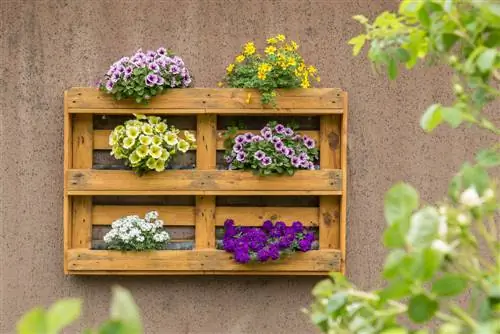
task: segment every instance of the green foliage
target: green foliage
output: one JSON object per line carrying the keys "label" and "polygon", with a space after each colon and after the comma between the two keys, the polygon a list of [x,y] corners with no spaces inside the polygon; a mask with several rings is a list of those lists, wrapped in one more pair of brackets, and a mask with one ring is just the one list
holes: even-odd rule
{"label": "green foliage", "polygon": [[[42,308],[38,307],[25,314],[20,320],[17,325],[17,334],[57,334],[80,317],[82,301],[78,299],[64,299],[56,302],[46,310]],[[85,334],[142,334],[143,332],[139,311],[129,291],[118,286],[113,288],[110,319],[102,324],[97,330],[88,329],[83,332]]]}
{"label": "green foliage", "polygon": [[[451,86],[457,98],[450,107],[435,103],[423,113],[420,123],[424,131],[431,131],[444,121],[454,128],[464,123],[473,124],[492,133],[497,143],[476,155],[476,164],[465,163],[451,180],[447,198],[440,203],[420,206],[418,192],[408,184],[400,183],[392,187],[385,196],[385,215],[387,227],[383,237],[384,245],[390,250],[385,262],[382,274],[387,283],[384,288],[367,292],[358,289],[338,273],[317,284],[313,291],[315,302],[309,311],[312,321],[325,333],[427,333],[428,321],[436,322],[439,334],[472,333],[500,333],[500,227],[498,223],[499,199],[496,179],[491,179],[487,169],[500,166],[499,129],[481,113],[487,104],[500,96],[497,85],[500,81],[500,5],[492,1],[405,0],[400,3],[399,14],[384,12],[372,22],[359,14],[353,18],[365,26],[366,32],[350,40],[355,56],[366,43],[370,44],[368,54],[376,69],[386,66],[390,79],[396,78],[399,64],[404,64],[410,69],[425,58],[432,64],[447,63],[455,73]],[[471,290],[472,296],[467,304],[457,305],[454,298]],[[402,323],[410,321],[421,330],[408,330]]]}
{"label": "green foliage", "polygon": [[[284,35],[280,34],[275,37],[268,38],[264,56],[258,53],[253,42],[249,42],[243,46],[242,54],[235,56],[235,62],[228,65],[226,69],[226,76],[223,81],[219,83],[220,87],[227,83],[227,86],[235,88],[253,88],[258,89],[261,93],[261,103],[275,105],[276,89],[281,88],[307,88],[311,87],[310,80],[320,81],[320,77],[317,74],[317,69],[313,66],[307,66],[298,51],[299,45],[294,41],[287,42]],[[251,93],[247,98],[247,104],[251,99]]]}

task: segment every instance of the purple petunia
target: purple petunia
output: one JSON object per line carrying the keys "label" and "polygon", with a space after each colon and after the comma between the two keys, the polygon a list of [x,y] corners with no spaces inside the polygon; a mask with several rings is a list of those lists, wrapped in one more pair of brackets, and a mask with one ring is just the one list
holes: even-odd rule
{"label": "purple petunia", "polygon": [[305,153],[303,152],[301,153],[300,153],[298,157],[300,160],[301,161],[307,161],[309,160],[309,156]]}
{"label": "purple petunia", "polygon": [[304,145],[308,148],[311,149],[315,147],[315,142],[312,138],[305,136],[304,135],[303,141]]}
{"label": "purple petunia", "polygon": [[265,136],[265,133],[269,132],[272,136],[271,128],[267,126],[263,128],[262,127],[261,132],[260,130],[262,136]]}
{"label": "purple petunia", "polygon": [[189,77],[184,79],[183,78],[182,83],[184,87],[188,87],[191,83],[192,82],[191,77],[190,79]]}
{"label": "purple petunia", "polygon": [[148,50],[146,53],[147,56],[150,57],[154,57],[156,56],[156,52],[152,51],[153,50]]}
{"label": "purple petunia", "polygon": [[152,87],[150,86],[154,86],[158,81],[158,76],[155,74],[151,73],[146,76],[145,81],[146,85]]}
{"label": "purple petunia", "polygon": [[254,135],[252,133],[248,132],[244,134],[245,140],[248,142],[250,142],[252,139]]}
{"label": "purple petunia", "polygon": [[156,73],[158,73],[160,70],[160,66],[155,62],[151,62],[153,63],[148,64],[148,69]]}
{"label": "purple petunia", "polygon": [[234,157],[230,156],[226,156],[225,159],[226,163],[228,163],[228,164],[232,162],[234,159]]}
{"label": "purple petunia", "polygon": [[276,150],[280,152],[284,146],[283,142],[279,141],[280,142],[276,142],[274,146]]}
{"label": "purple petunia", "polygon": [[130,66],[129,66],[125,68],[125,75],[131,75],[133,72],[133,68]]}
{"label": "purple petunia", "polygon": [[249,262],[250,260],[250,256],[247,251],[239,249],[235,251],[235,260],[240,263],[244,264]]}
{"label": "purple petunia", "polygon": [[180,57],[176,56],[174,56],[173,59],[173,61],[177,66],[182,67],[184,66],[184,62],[183,61]]}
{"label": "purple petunia", "polygon": [[117,71],[115,71],[111,76],[110,80],[115,83],[121,78],[121,73]]}
{"label": "purple petunia", "polygon": [[263,141],[264,139],[264,138],[258,135],[256,135],[252,138],[252,142],[256,142]]}
{"label": "purple petunia", "polygon": [[281,124],[277,124],[275,127],[275,131],[280,134],[283,134],[285,130],[285,127]]}
{"label": "purple petunia", "polygon": [[160,47],[159,49],[158,47],[157,54],[161,56],[167,55],[166,54],[167,52],[166,48],[162,47]]}
{"label": "purple petunia", "polygon": [[271,141],[274,145],[275,144],[282,141],[281,140],[279,137],[275,136],[273,136]]}
{"label": "purple petunia", "polygon": [[158,76],[158,80],[157,85],[160,86],[164,85],[165,84],[165,80],[162,78],[164,77]]}
{"label": "purple petunia", "polygon": [[265,154],[263,151],[259,150],[254,153],[254,158],[259,161],[260,161],[267,156]]}
{"label": "purple petunia", "polygon": [[293,167],[298,168],[300,167],[301,161],[298,156],[293,156],[291,159],[291,163]]}
{"label": "purple petunia", "polygon": [[262,165],[264,166],[268,166],[272,163],[272,159],[269,157],[268,156],[264,157],[261,161]]}
{"label": "purple petunia", "polygon": [[259,261],[263,262],[267,261],[270,257],[270,255],[268,249],[264,248],[263,248],[257,252],[257,257]]}
{"label": "purple petunia", "polygon": [[294,232],[298,233],[303,231],[303,226],[301,222],[297,221],[296,221],[292,223],[292,228]]}
{"label": "purple petunia", "polygon": [[246,142],[245,136],[243,135],[238,135],[237,137],[236,135],[235,142],[241,144],[242,144]]}
{"label": "purple petunia", "polygon": [[311,248],[311,244],[313,243],[307,239],[303,239],[299,241],[298,246],[300,251],[305,252],[310,250]]}
{"label": "purple petunia", "polygon": [[238,152],[236,156],[236,160],[240,162],[244,162],[246,158],[246,153],[242,152]]}
{"label": "purple petunia", "polygon": [[273,137],[271,132],[269,130],[267,133],[266,131],[263,135],[263,138],[268,141],[271,141]]}
{"label": "purple petunia", "polygon": [[112,91],[112,90],[114,87],[114,81],[113,83],[110,79],[109,81],[107,81],[105,86],[108,92]]}
{"label": "purple petunia", "polygon": [[267,220],[263,222],[262,229],[267,232],[271,231],[273,228],[273,224],[271,220]]}
{"label": "purple petunia", "polygon": [[179,74],[180,72],[180,67],[175,65],[174,65],[170,67],[169,72],[173,74]]}
{"label": "purple petunia", "polygon": [[239,143],[238,143],[234,145],[233,146],[233,152],[238,153],[242,151],[243,149],[243,145]]}
{"label": "purple petunia", "polygon": [[286,129],[285,127],[284,134],[289,137],[293,136],[294,132],[291,128],[287,127]]}

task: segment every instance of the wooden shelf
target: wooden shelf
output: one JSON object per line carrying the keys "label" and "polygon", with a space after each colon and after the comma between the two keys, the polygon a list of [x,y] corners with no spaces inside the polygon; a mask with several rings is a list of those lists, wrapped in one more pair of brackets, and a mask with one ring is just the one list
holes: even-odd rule
{"label": "wooden shelf", "polygon": [[[324,275],[330,271],[345,271],[345,251],[347,170],[347,93],[334,88],[278,90],[277,108],[262,107],[258,91],[245,89],[173,89],[155,98],[147,105],[139,105],[132,101],[117,101],[93,88],[73,88],[65,92],[64,107],[64,270],[66,274],[83,275]],[[271,116],[307,120],[309,126],[298,132],[314,139],[320,152],[319,170],[298,172],[293,176],[271,176],[261,177],[247,171],[221,170],[221,151],[224,147],[225,124],[238,116],[252,116],[258,120],[251,129],[239,131],[257,133],[260,121]],[[197,148],[175,158],[171,165],[182,169],[170,169],[161,173],[151,172],[139,177],[109,156],[108,138],[112,129],[136,113],[166,116],[168,123],[196,135]],[[319,249],[303,253],[299,252],[279,261],[245,265],[236,263],[230,253],[215,249],[222,237],[224,220],[231,218],[240,226],[260,226],[265,219],[282,220],[288,223],[298,220],[318,236]],[[157,210],[172,238],[167,250],[150,252],[126,252],[99,250],[105,247],[102,239],[113,221],[123,216],[135,214],[142,215],[151,210]],[[280,202],[266,203],[269,197],[301,199],[298,205]],[[160,204],[151,204],[152,198],[161,198]],[[250,203],[242,204],[242,198]]]}

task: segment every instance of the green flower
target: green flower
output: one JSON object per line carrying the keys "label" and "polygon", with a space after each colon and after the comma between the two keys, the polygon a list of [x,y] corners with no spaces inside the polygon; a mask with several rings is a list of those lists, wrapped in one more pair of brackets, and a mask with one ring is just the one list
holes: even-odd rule
{"label": "green flower", "polygon": [[163,150],[160,146],[154,145],[152,145],[149,153],[153,158],[158,159],[162,156]]}
{"label": "green flower", "polygon": [[162,142],[162,138],[160,136],[156,135],[152,138],[152,144],[154,145],[161,146]]}
{"label": "green flower", "polygon": [[192,142],[196,142],[196,139],[194,135],[188,131],[184,131],[184,137],[187,141]]}
{"label": "green flower", "polygon": [[167,150],[163,149],[162,156],[161,154],[160,160],[167,161],[170,157],[171,155]]}
{"label": "green flower", "polygon": [[178,138],[177,134],[176,134],[172,132],[167,132],[164,137],[165,142],[169,145],[172,146],[176,145],[178,142]]}
{"label": "green flower", "polygon": [[116,134],[121,134],[125,133],[125,126],[121,125],[117,126],[114,130],[114,132],[118,133]]}
{"label": "green flower", "polygon": [[142,120],[147,118],[145,115],[141,114],[133,114],[136,118],[138,120]]}
{"label": "green flower", "polygon": [[160,133],[158,134],[162,134],[167,131],[168,128],[166,123],[162,122],[161,122],[156,125],[155,126],[155,132]]}
{"label": "green flower", "polygon": [[135,152],[141,159],[146,157],[148,155],[149,151],[149,147],[146,145],[142,145],[138,147]]}
{"label": "green flower", "polygon": [[129,160],[132,165],[133,166],[138,164],[141,160],[141,159],[138,155],[136,151],[135,151],[129,156]]}
{"label": "green flower", "polygon": [[148,125],[147,123],[142,125],[142,132],[147,135],[153,135],[153,128],[149,123]]}
{"label": "green flower", "polygon": [[135,143],[135,137],[129,137],[131,136],[124,138],[122,145],[124,149],[130,149]]}
{"label": "green flower", "polygon": [[142,145],[150,145],[152,142],[152,137],[144,135],[140,135],[139,140]]}
{"label": "green flower", "polygon": [[111,146],[115,145],[118,141],[118,139],[119,135],[115,132],[117,131],[112,131],[110,135],[108,140],[108,144]]}
{"label": "green flower", "polygon": [[153,158],[149,158],[146,163],[146,165],[149,169],[154,170],[156,167],[156,160]]}
{"label": "green flower", "polygon": [[126,129],[126,135],[134,139],[138,137],[140,133],[140,131],[139,127],[133,126],[131,126]]}
{"label": "green flower", "polygon": [[157,172],[161,172],[165,170],[165,161],[161,160],[157,160],[156,163],[155,169]]}
{"label": "green flower", "polygon": [[149,123],[154,125],[160,123],[161,119],[160,117],[154,116],[150,116],[148,117]]}
{"label": "green flower", "polygon": [[177,146],[178,150],[184,153],[185,153],[189,150],[190,146],[188,142],[184,140],[181,139],[178,144]]}

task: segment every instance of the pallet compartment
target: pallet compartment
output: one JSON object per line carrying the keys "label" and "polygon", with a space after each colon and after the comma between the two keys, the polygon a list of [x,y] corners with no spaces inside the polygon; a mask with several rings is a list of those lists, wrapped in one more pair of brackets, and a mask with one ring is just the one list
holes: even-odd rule
{"label": "pallet compartment", "polygon": [[[116,101],[92,88],[73,88],[65,92],[65,113],[64,144],[65,148],[64,213],[64,269],[66,274],[170,275],[201,274],[254,275],[323,275],[330,271],[343,271],[345,262],[347,135],[347,94],[338,89],[300,89],[280,91],[276,109],[262,107],[257,91],[238,89],[175,89],[153,99],[149,105],[140,105],[127,101]],[[275,176],[259,177],[248,171],[225,171],[222,159],[224,132],[227,126],[242,118],[249,127],[241,132],[257,132],[268,120],[276,119],[285,123],[290,119],[299,124],[299,132],[314,138],[320,150],[319,169],[312,171],[299,171],[293,176]],[[178,155],[171,163],[169,169],[161,173],[151,172],[139,177],[125,167],[124,163],[109,156],[108,135],[114,127],[133,117],[133,113],[152,114],[167,118],[167,122],[196,135],[197,149]],[[223,223],[228,218],[234,219],[236,224],[244,226],[260,226],[265,219],[282,220],[289,224],[297,219],[317,234],[319,249],[303,253],[298,252],[281,260],[265,263],[239,264],[234,261],[231,254],[216,248],[223,232]],[[146,252],[123,252],[106,250],[102,238],[114,220],[130,214],[142,215],[150,210],[157,210],[172,238],[166,250]],[[250,103],[245,102],[251,93]]]}

